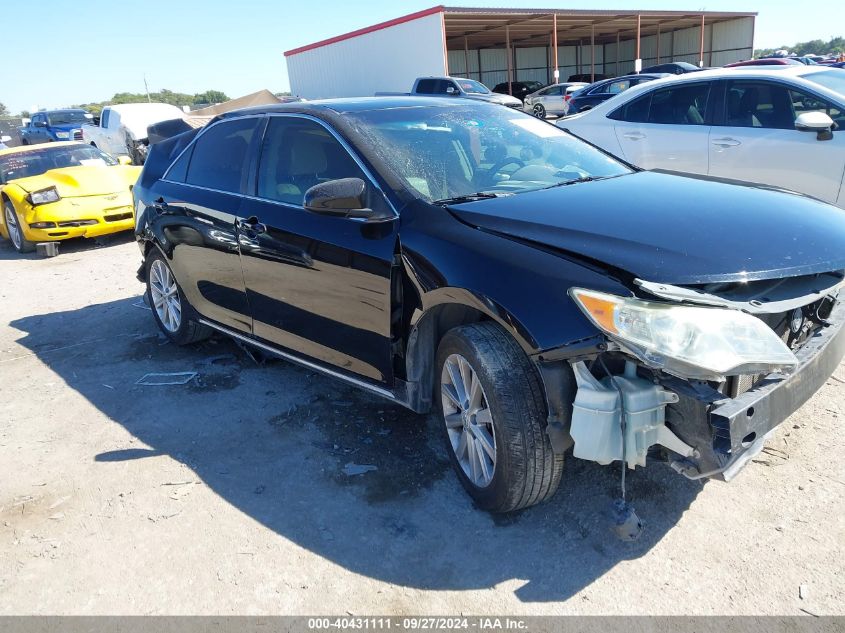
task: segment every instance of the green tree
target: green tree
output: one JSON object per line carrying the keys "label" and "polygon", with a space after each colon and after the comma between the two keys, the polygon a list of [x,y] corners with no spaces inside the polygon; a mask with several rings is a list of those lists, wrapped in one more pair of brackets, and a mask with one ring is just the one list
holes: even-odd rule
{"label": "green tree", "polygon": [[9,114],[9,111],[7,107],[1,102],[0,103],[0,116],[5,116]]}
{"label": "green tree", "polygon": [[20,118],[29,118],[31,117],[31,113],[30,112],[26,110],[22,110],[19,114]]}
{"label": "green tree", "polygon": [[792,45],[785,45],[774,48],[758,49],[754,51],[754,57],[761,57],[772,55],[775,51],[783,49],[801,55],[809,55],[807,54],[822,55],[833,54],[837,55],[845,52],[845,38],[840,37],[833,37],[828,41],[816,39],[805,42],[799,42]]}
{"label": "green tree", "polygon": [[195,94],[193,98],[193,105],[210,104],[218,104],[229,100],[229,97],[224,92],[216,90],[208,90],[204,92]]}

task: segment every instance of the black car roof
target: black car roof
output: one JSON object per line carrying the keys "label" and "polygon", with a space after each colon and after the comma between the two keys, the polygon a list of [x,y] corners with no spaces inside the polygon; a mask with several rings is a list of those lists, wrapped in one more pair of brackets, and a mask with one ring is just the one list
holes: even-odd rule
{"label": "black car roof", "polygon": [[501,108],[501,105],[448,96],[440,97],[405,96],[387,96],[383,97],[370,97],[330,99],[249,107],[223,114],[220,118],[226,118],[248,114],[281,113],[289,112],[318,114],[328,111],[332,111],[338,114],[399,108],[426,107],[490,107]]}

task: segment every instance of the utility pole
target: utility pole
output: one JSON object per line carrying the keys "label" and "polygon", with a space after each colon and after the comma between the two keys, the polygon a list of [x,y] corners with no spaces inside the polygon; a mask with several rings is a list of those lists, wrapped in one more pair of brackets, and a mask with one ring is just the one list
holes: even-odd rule
{"label": "utility pole", "polygon": [[148,103],[151,103],[151,99],[145,74],[144,73],[143,78],[146,95],[147,95]]}

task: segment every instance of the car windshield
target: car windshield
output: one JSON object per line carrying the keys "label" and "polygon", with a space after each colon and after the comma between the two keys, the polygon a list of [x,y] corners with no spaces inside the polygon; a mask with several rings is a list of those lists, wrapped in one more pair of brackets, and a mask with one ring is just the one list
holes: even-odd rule
{"label": "car windshield", "polygon": [[810,73],[802,76],[807,80],[839,93],[840,95],[845,96],[845,74],[839,70],[826,70],[826,71]]}
{"label": "car windshield", "polygon": [[46,147],[42,149],[22,151],[0,156],[0,184],[5,184],[11,180],[39,175],[53,169],[84,166],[111,166],[119,164],[116,159],[94,147],[82,144],[56,147]]}
{"label": "car windshield", "polygon": [[81,111],[63,111],[61,112],[53,112],[48,115],[49,124],[52,126],[78,123],[80,124],[88,122],[91,117],[91,115]]}
{"label": "car windshield", "polygon": [[485,86],[477,81],[466,79],[462,79],[457,81],[463,92],[470,94],[489,94],[490,90]]}
{"label": "car windshield", "polygon": [[612,177],[630,173],[630,169],[614,159],[556,127],[527,114],[494,105],[451,106],[447,107],[416,107],[366,111],[350,115],[384,161],[422,198],[430,202],[486,194],[478,197],[515,194],[592,179]]}

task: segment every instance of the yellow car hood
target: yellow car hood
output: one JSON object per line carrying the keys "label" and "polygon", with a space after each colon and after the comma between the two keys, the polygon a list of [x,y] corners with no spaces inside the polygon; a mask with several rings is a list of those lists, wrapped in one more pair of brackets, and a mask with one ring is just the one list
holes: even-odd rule
{"label": "yellow car hood", "polygon": [[104,195],[125,191],[136,182],[142,168],[137,166],[116,165],[118,166],[86,166],[70,167],[50,170],[40,175],[12,180],[7,184],[14,184],[29,192],[37,191],[55,186],[61,198]]}

